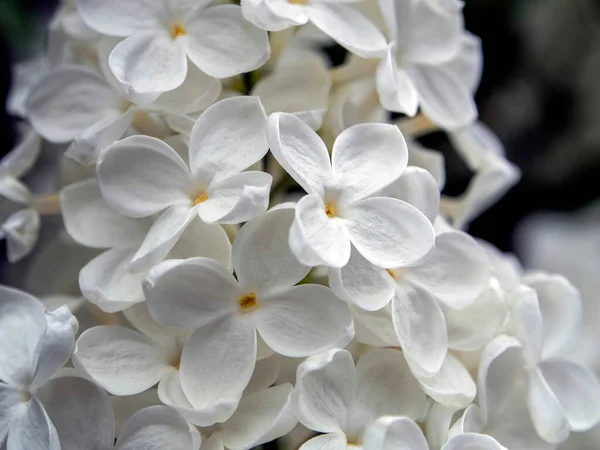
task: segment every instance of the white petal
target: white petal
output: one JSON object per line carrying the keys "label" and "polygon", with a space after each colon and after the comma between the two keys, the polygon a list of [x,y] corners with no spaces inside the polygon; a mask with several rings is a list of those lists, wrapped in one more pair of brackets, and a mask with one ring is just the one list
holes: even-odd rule
{"label": "white petal", "polygon": [[199,204],[195,208],[200,218],[206,223],[237,224],[248,221],[267,210],[272,179],[271,175],[264,172],[252,171],[245,171],[211,183],[206,191],[207,200]]}
{"label": "white petal", "polygon": [[399,344],[393,325],[391,307],[391,303],[381,309],[376,311],[368,311],[355,307],[351,308],[352,310],[356,332],[355,338],[358,342],[376,347],[397,347]]}
{"label": "white petal", "polygon": [[185,260],[173,260],[162,262],[151,269],[143,285],[145,297],[152,317],[158,322],[166,326],[185,328],[198,328],[216,321],[233,311],[239,290],[238,284],[230,271],[215,261],[208,258],[192,258]]}
{"label": "white petal", "polygon": [[75,335],[78,329],[78,323],[76,318],[72,314],[67,306],[63,306],[53,311],[46,314],[46,328],[43,335],[38,343],[37,349],[38,357],[36,368],[29,388],[33,391],[44,384],[64,366],[66,362],[70,359],[75,341]]}
{"label": "white petal", "polygon": [[559,402],[572,430],[577,431],[587,431],[600,422],[600,412],[597,407],[596,399],[600,398],[600,383],[596,374],[585,366],[562,360],[552,360],[541,363],[540,368],[548,385]]}
{"label": "white petal", "polygon": [[172,148],[158,139],[146,136],[132,136],[116,143],[105,149],[99,157],[96,170],[101,191],[107,203],[124,215],[132,217],[145,217],[161,211],[174,203],[178,203],[191,205],[188,189],[190,184],[190,176],[186,165]]}
{"label": "white petal", "polygon": [[197,176],[204,173],[209,173],[217,180],[239,173],[258,161],[267,153],[268,147],[266,139],[266,131],[267,117],[258,97],[249,97],[243,96],[224,99],[211,106],[202,113],[193,127],[190,139],[189,152],[190,167]]}
{"label": "white petal", "polygon": [[387,43],[384,36],[372,22],[355,9],[347,5],[336,3],[317,3],[311,5],[309,11],[310,21],[322,31],[331,37],[339,44],[351,52],[359,56],[366,58],[372,58],[381,56],[387,47]]}
{"label": "white petal", "polygon": [[423,147],[415,140],[408,140],[407,142],[409,154],[409,166],[413,165],[424,169],[433,175],[441,191],[444,186],[446,177],[445,172],[444,156],[440,152]]}
{"label": "white petal", "polygon": [[6,383],[25,386],[29,382],[35,368],[36,349],[38,342],[42,337],[46,326],[45,312],[42,303],[34,297],[24,292],[4,286],[0,286],[0,346],[3,350],[0,354],[0,379]]}
{"label": "white petal", "polygon": [[289,243],[294,254],[302,264],[309,266],[324,265],[335,267],[342,267],[349,261],[351,247],[346,224],[335,217],[330,219],[325,212],[325,205],[319,197],[312,195],[304,196],[298,203],[295,212],[295,219],[290,230]]}
{"label": "white petal", "polygon": [[37,242],[40,226],[40,217],[37,211],[33,209],[24,209],[12,214],[1,226],[1,230],[5,236],[7,243],[7,256],[10,263],[14,263],[26,257],[33,249]]}
{"label": "white petal", "polygon": [[333,432],[340,432],[346,423],[354,394],[355,384],[355,372],[354,363],[349,352],[345,350],[333,349],[319,355],[313,356],[305,360],[298,368],[296,379],[296,386],[292,396],[292,401],[294,412],[300,423],[312,430],[326,433]]}
{"label": "white petal", "polygon": [[162,450],[166,448],[177,450],[198,450],[200,446],[200,437],[196,428],[189,425],[178,412],[164,406],[153,406],[143,409],[134,414],[120,431],[117,438],[117,450],[136,450],[142,448],[146,450]]}
{"label": "white petal", "polygon": [[[425,431],[430,448],[435,449],[440,449],[447,439],[450,434],[455,428],[454,426],[449,432],[449,430],[456,412],[456,408],[443,405],[436,402],[431,405],[429,410],[425,424]],[[463,418],[461,417],[455,422],[457,423]],[[469,408],[474,405],[470,405]]]}
{"label": "white petal", "polygon": [[452,130],[464,127],[472,123],[477,117],[477,109],[471,94],[466,85],[452,72],[444,67],[415,65],[407,69],[419,93],[420,105],[425,115],[445,129]]}
{"label": "white petal", "polygon": [[134,0],[130,2],[124,3],[117,0],[110,0],[99,3],[93,0],[77,0],[76,5],[79,13],[86,24],[98,32],[109,35],[122,36],[126,36],[140,30],[144,30],[155,27],[159,24],[161,4],[151,0]]}
{"label": "white petal", "polygon": [[535,364],[540,361],[543,342],[543,321],[536,293],[534,290],[522,284],[507,295],[506,300],[512,313],[510,325],[510,329],[512,333],[523,345],[524,355],[529,363]]}
{"label": "white petal", "polygon": [[365,258],[379,267],[388,268],[404,267],[416,263],[425,257],[434,248],[434,230],[428,219],[419,211],[408,203],[391,198],[380,197],[366,199],[359,202],[343,211],[344,223],[349,232],[352,243]]}
{"label": "white petal", "polygon": [[329,268],[329,284],[333,292],[339,297],[349,302],[353,303],[360,308],[369,311],[375,311],[380,309],[387,305],[395,293],[396,285],[393,278],[388,274],[386,270],[375,266],[362,257],[357,250],[353,248],[348,262],[343,268]]}
{"label": "white petal", "polygon": [[441,310],[433,298],[428,292],[417,286],[406,285],[397,288],[392,304],[392,317],[396,335],[407,358],[416,372],[425,376],[433,376],[440,370],[448,349],[448,340],[445,321]]}
{"label": "white petal", "polygon": [[324,197],[324,186],[331,182],[332,172],[329,154],[325,145],[318,135],[305,123],[300,119],[290,114],[284,113],[274,113],[269,116],[267,132],[268,143],[272,153],[279,163],[302,188],[310,194]]}
{"label": "white petal", "polygon": [[297,422],[291,410],[290,395],[293,387],[289,384],[284,384],[257,392],[242,399],[234,415],[224,424],[221,432],[223,442],[228,449],[235,450],[244,450],[271,441],[288,433],[296,426]]}
{"label": "white petal", "polygon": [[43,78],[33,87],[26,104],[28,115],[34,128],[45,138],[53,142],[67,142],[75,138],[94,125],[103,121],[107,118],[120,115],[121,99],[98,75],[88,69],[72,66],[68,66],[51,72]]}
{"label": "white petal", "polygon": [[454,309],[461,309],[471,305],[489,284],[490,270],[488,259],[483,251],[474,240],[468,234],[460,232],[449,232],[441,234],[436,237],[434,253],[427,262],[410,270],[409,276],[412,283],[418,284],[447,306]]}
{"label": "white petal", "polygon": [[476,386],[468,371],[458,359],[451,354],[448,354],[445,359],[438,373],[434,376],[430,378],[423,378],[419,377],[419,382],[425,393],[439,403],[457,408],[463,408],[470,404],[475,396],[476,392]]}
{"label": "white petal", "polygon": [[268,31],[280,31],[290,27],[305,24],[309,18],[307,8],[301,5],[296,5],[285,2],[271,2],[263,0],[243,0],[241,3],[242,13],[245,19],[252,23],[259,28]]}
{"label": "white petal", "polygon": [[18,143],[9,153],[4,156],[0,162],[0,173],[6,175],[11,175],[17,179],[29,171],[35,163],[39,155],[41,148],[41,138],[33,127],[29,127],[22,133],[21,138]]}
{"label": "white petal", "polygon": [[457,434],[469,433],[480,433],[486,425],[485,420],[479,407],[473,403],[466,408],[460,418],[456,420],[450,431],[448,436],[449,438]]}
{"label": "white petal", "polygon": [[67,376],[53,379],[40,391],[39,396],[50,419],[56,428],[60,442],[62,450],[101,449],[113,447],[115,435],[115,422],[109,396],[100,388],[84,378]]}
{"label": "white petal", "polygon": [[32,199],[32,195],[27,185],[10,175],[0,176],[0,196],[1,196],[17,204],[28,205]]}
{"label": "white petal", "polygon": [[109,63],[110,68],[125,91],[137,94],[158,93],[172,90],[180,86],[185,80],[187,73],[187,61],[184,47],[178,39],[173,39],[166,30],[159,30],[135,34],[118,43],[110,54]]}
{"label": "white petal", "polygon": [[231,267],[231,244],[225,230],[219,225],[207,224],[198,218],[192,220],[168,255],[166,259],[186,259],[199,256],[213,259],[220,263],[226,267]]}
{"label": "white petal", "polygon": [[339,432],[335,432],[317,436],[307,441],[301,445],[299,450],[343,450],[347,449],[346,437],[343,433]]}
{"label": "white petal", "polygon": [[167,368],[169,362],[159,346],[141,334],[125,328],[112,326],[97,326],[87,330],[78,338],[73,356],[74,366],[97,384],[114,395],[131,395],[145,391],[157,383]]}
{"label": "white petal", "polygon": [[262,66],[270,56],[270,49],[266,31],[258,29],[243,19],[240,6],[234,5],[219,5],[197,12],[195,16],[189,18],[186,28],[188,34],[184,43],[187,55],[194,64],[207,74],[216,78],[225,78],[246,72],[250,72]]}
{"label": "white petal", "polygon": [[290,207],[283,207],[268,212],[250,222],[246,223],[239,231],[233,245],[233,263],[238,281],[243,285],[265,292],[291,287],[301,281],[308,273],[310,268],[299,263],[291,251],[288,241],[289,230],[294,219],[294,209]]}
{"label": "white petal", "polygon": [[366,429],[363,440],[365,447],[374,450],[392,450],[396,449],[419,450],[430,450],[423,433],[417,424],[409,418],[403,417],[384,416],[378,419]]}
{"label": "white petal", "polygon": [[192,335],[186,344],[182,353],[180,375],[183,391],[190,402],[196,409],[215,408],[214,422],[223,422],[232,415],[252,375],[256,359],[256,333],[252,323],[234,316],[230,316],[216,322],[203,326]]}
{"label": "white petal", "polygon": [[543,322],[543,358],[560,357],[565,355],[574,345],[583,326],[583,315],[580,295],[577,289],[565,278],[559,275],[532,274],[523,278],[523,282],[536,290]]}
{"label": "white petal", "polygon": [[538,368],[534,368],[529,373],[529,388],[528,395],[526,400],[534,426],[539,435],[545,440],[550,443],[558,443],[562,442],[568,438],[570,430],[570,426],[560,403],[545,379],[542,373]]}
{"label": "white petal", "polygon": [[432,174],[427,170],[413,166],[408,166],[401,177],[383,190],[380,195],[394,198],[405,201],[415,207],[425,215],[433,225],[439,211],[440,190],[436,181]]}
{"label": "white petal", "polygon": [[136,242],[141,242],[147,230],[146,222],[124,217],[108,206],[102,197],[96,180],[90,179],[67,186],[60,191],[60,200],[62,216],[68,233],[74,240],[83,245],[96,248],[107,248],[119,246],[126,246]]}
{"label": "white petal", "polygon": [[163,260],[175,245],[188,226],[195,219],[195,211],[186,205],[173,205],[165,210],[156,220],[152,225],[140,247],[128,265],[128,270],[135,272],[147,271],[154,265]]}
{"label": "white petal", "polygon": [[272,353],[269,355],[260,359],[260,345],[267,345],[259,342],[263,339],[257,339],[257,344],[259,348],[257,352],[257,360],[254,372],[250,381],[244,392],[244,395],[249,395],[268,388],[276,384],[282,373],[281,367],[282,365],[282,359],[279,355]]}
{"label": "white petal", "polygon": [[97,306],[102,310],[109,313],[118,312],[144,300],[141,284],[144,273],[135,274],[128,272],[127,266],[136,252],[135,247],[119,247],[107,251],[88,262],[79,272],[79,287],[83,295],[88,301]]}
{"label": "white petal", "polygon": [[331,347],[346,336],[351,329],[347,342],[351,339],[353,334],[352,321],[348,304],[336,298],[331,290],[323,286],[307,284],[293,287],[286,291],[258,298],[264,305],[264,309],[260,310],[256,318],[256,326],[262,338],[277,353],[292,357],[308,356],[325,350]]}
{"label": "white petal", "polygon": [[422,415],[426,399],[416,380],[411,373],[402,353],[391,349],[375,349],[368,353],[359,360],[356,367],[356,391],[351,410],[351,418],[349,424],[349,434],[355,436],[365,429],[368,423],[384,415],[407,416],[415,420]]}
{"label": "white petal", "polygon": [[395,47],[391,44],[388,48],[385,56],[381,61],[377,69],[376,78],[377,88],[380,103],[386,110],[405,114],[411,117],[415,115],[418,109],[419,103],[419,96],[414,84],[409,75],[405,70],[398,68],[396,60]]}
{"label": "white petal", "polygon": [[0,382],[0,443],[4,443],[6,437],[15,418],[18,419],[23,410],[26,405],[25,401],[26,397],[25,393],[21,387],[13,386]]}
{"label": "white petal", "polygon": [[[406,167],[408,159],[408,153],[404,139],[401,132],[396,126],[387,124],[371,124],[354,125],[341,133],[334,142],[332,153],[332,166],[333,174],[343,187],[343,195],[346,201],[358,201],[371,195],[385,187],[400,177]],[[375,172],[378,176],[374,177]]]}
{"label": "white petal", "polygon": [[464,434],[458,435],[449,440],[442,448],[442,450],[507,450],[502,446],[495,439],[489,436],[475,433],[466,433]]}
{"label": "white petal", "polygon": [[481,38],[466,31],[461,37],[461,48],[459,52],[448,64],[460,77],[464,81],[471,92],[476,92],[481,80],[483,69],[483,56]]}
{"label": "white petal", "polygon": [[15,418],[8,435],[7,444],[7,449],[33,449],[56,450],[61,450],[61,448],[56,430],[38,399],[34,395],[29,402],[26,410],[19,419]]}

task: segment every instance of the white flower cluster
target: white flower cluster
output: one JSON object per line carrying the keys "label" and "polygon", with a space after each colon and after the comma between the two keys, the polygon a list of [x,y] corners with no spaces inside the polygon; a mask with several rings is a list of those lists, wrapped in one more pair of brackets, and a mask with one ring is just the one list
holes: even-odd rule
{"label": "white flower cluster", "polygon": [[[600,422],[600,384],[591,370],[567,359],[582,324],[579,294],[564,277],[524,272],[513,258],[459,231],[517,181],[520,172],[505,159],[500,141],[479,121],[473,98],[483,65],[479,39],[464,30],[461,0],[241,0],[241,4],[204,0],[65,0],[50,25],[47,51],[37,59],[18,66],[8,108],[29,124],[19,145],[0,164],[0,193],[10,204],[1,228],[11,263],[33,251],[44,215],[61,214],[67,234],[80,245],[97,250],[79,272],[79,290],[88,303],[62,301],[58,310],[19,290],[0,286],[0,446],[9,450],[245,450],[277,439],[281,449],[450,450],[555,449],[573,432],[587,430]],[[442,155],[418,144],[417,137],[443,130],[475,175],[462,197],[439,196],[446,180]],[[42,141],[68,145],[57,178],[71,180],[55,194],[34,195],[20,179],[36,162]],[[349,52],[343,65],[331,68],[321,49],[333,40]],[[80,328],[74,315],[87,309],[97,313]]]}

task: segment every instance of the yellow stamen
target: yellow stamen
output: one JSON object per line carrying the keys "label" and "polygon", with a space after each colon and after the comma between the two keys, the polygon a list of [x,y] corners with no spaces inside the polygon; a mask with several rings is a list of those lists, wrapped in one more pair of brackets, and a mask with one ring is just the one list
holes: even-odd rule
{"label": "yellow stamen", "polygon": [[172,36],[174,39],[176,38],[187,34],[187,32],[184,26],[179,24],[175,24],[172,29]]}
{"label": "yellow stamen", "polygon": [[387,273],[395,280],[397,281],[401,279],[403,275],[404,271],[401,269],[386,269]]}
{"label": "yellow stamen", "polygon": [[308,0],[289,0],[287,1],[291,4],[300,5],[304,5],[308,4]]}
{"label": "yellow stamen", "polygon": [[204,202],[207,200],[208,200],[208,195],[205,193],[203,193],[195,198],[193,202],[193,204],[194,206]]}
{"label": "yellow stamen", "polygon": [[255,293],[249,293],[244,295],[237,301],[242,312],[249,312],[249,310],[255,309],[258,305],[258,301],[257,297]]}
{"label": "yellow stamen", "polygon": [[325,208],[325,212],[328,217],[331,218],[335,215],[335,210],[332,205],[326,204]]}

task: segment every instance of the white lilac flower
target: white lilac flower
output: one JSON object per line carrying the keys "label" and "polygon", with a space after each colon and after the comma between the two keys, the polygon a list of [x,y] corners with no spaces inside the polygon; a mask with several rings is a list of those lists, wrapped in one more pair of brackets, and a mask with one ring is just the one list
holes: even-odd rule
{"label": "white lilac flower", "polygon": [[66,306],[60,308],[52,312],[46,312],[42,303],[37,299],[23,292],[0,285],[0,376],[0,443],[5,443],[7,450],[40,449],[60,450],[55,429],[38,396],[51,389],[47,384],[70,358],[78,325],[77,321]]}
{"label": "white lilac flower", "polygon": [[101,152],[96,169],[102,195],[108,204],[124,216],[136,218],[158,215],[128,267],[132,271],[146,270],[166,256],[196,216],[206,223],[235,224],[249,220],[267,209],[272,177],[268,173],[256,171],[243,171],[264,157],[268,149],[265,133],[266,115],[257,97],[236,97],[219,101],[207,109],[198,119],[192,131],[189,147],[189,164],[185,163],[179,154],[165,142],[148,136],[133,136],[115,143]]}
{"label": "white lilac flower", "polygon": [[348,263],[352,250],[379,267],[398,267],[411,265],[424,258],[433,248],[434,235],[432,226],[422,213],[406,202],[383,196],[372,197],[401,176],[406,166],[408,157],[405,142],[397,127],[385,124],[365,124],[352,127],[343,132],[334,143],[331,160],[324,143],[312,129],[298,118],[284,113],[276,113],[269,116],[268,139],[271,151],[281,165],[307,193],[298,203],[289,237],[290,246],[299,261],[308,266],[324,265],[334,267],[342,267]]}
{"label": "white lilac flower", "polygon": [[[138,410],[127,420],[117,433],[115,429],[115,417],[109,396],[100,388],[84,378],[74,377],[65,377],[52,380],[49,384],[51,391],[43,394],[43,402],[48,403],[47,412],[55,426],[60,443],[59,450],[137,450],[142,448],[146,450],[199,450],[201,442],[201,436],[197,429],[186,421],[179,413],[165,406],[151,406]],[[46,447],[21,447],[26,448],[48,448]]]}
{"label": "white lilac flower", "polygon": [[288,205],[283,205],[242,226],[233,244],[233,267],[236,277],[232,275],[231,270],[213,260],[205,258],[165,261],[151,270],[144,284],[144,291],[150,312],[156,321],[166,326],[196,329],[183,348],[180,366],[181,387],[192,406],[197,409],[212,407],[215,411],[215,421],[222,422],[232,415],[254,370],[258,350],[257,331],[265,344],[278,354],[294,357],[308,356],[336,345],[345,345],[353,336],[352,320],[348,306],[324,286],[308,284],[296,285],[307,275],[309,268],[298,263],[288,246],[287,235],[295,211]]}
{"label": "white lilac flower", "polygon": [[303,25],[309,22],[349,51],[363,57],[370,58],[382,55],[385,51],[386,41],[380,29],[356,9],[346,3],[352,2],[347,0],[332,1],[320,0],[241,0],[242,14],[246,19],[258,27],[270,31],[280,31],[293,26]]}
{"label": "white lilac flower", "polygon": [[421,418],[426,406],[425,395],[412,375],[400,352],[389,349],[374,349],[361,358],[355,366],[351,355],[347,350],[334,349],[309,358],[298,367],[295,390],[292,395],[293,406],[296,416],[301,424],[310,429],[324,434],[312,438],[301,447],[303,450],[320,448],[345,449],[349,446],[366,446],[365,432],[372,422],[385,415],[406,416],[414,420]]}
{"label": "white lilac flower", "polygon": [[155,94],[175,89],[184,82],[188,69],[188,59],[203,72],[216,78],[224,78],[259,68],[268,59],[270,51],[266,32],[255,27],[244,20],[239,6],[233,5],[209,6],[210,0],[135,0],[126,2],[116,1],[77,0],[77,6],[83,20],[93,29],[103,34],[125,38],[112,51],[109,58],[110,69],[125,88],[139,94]]}
{"label": "white lilac flower", "polygon": [[[67,186],[60,191],[61,208],[66,230],[76,242],[91,248],[109,249],[88,262],[79,272],[79,286],[85,298],[107,312],[120,311],[144,300],[141,284],[146,272],[130,272],[127,268],[143,241],[151,225],[151,220],[124,217],[108,206],[102,197],[96,179],[89,179]],[[229,267],[231,258],[231,245],[225,232],[220,225],[203,223],[199,218],[195,218],[187,227],[175,245],[166,256],[167,260],[196,256],[210,257]]]}

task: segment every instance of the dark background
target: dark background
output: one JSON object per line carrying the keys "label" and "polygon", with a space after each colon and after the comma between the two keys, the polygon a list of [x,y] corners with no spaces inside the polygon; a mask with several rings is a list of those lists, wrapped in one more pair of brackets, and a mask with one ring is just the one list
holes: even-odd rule
{"label": "dark background", "polygon": [[[530,213],[542,210],[570,211],[580,208],[600,197],[600,99],[600,0],[466,0],[465,15],[467,28],[482,39],[484,55],[484,71],[481,85],[476,97],[481,119],[497,133],[505,145],[508,159],[522,169],[522,180],[503,199],[473,222],[469,231],[474,235],[488,240],[503,250],[518,251],[512,240],[515,226]],[[11,61],[25,59],[35,53],[43,39],[43,30],[57,3],[53,0],[0,0],[0,95],[4,103],[11,82],[10,69]],[[445,191],[447,195],[458,195],[465,189],[471,174],[455,153],[442,132],[426,137],[424,144],[444,152],[447,162],[448,179]],[[9,117],[3,109],[0,118],[1,151],[4,155],[14,144],[16,119]],[[334,60],[341,61],[344,56],[340,49],[327,49]]]}

